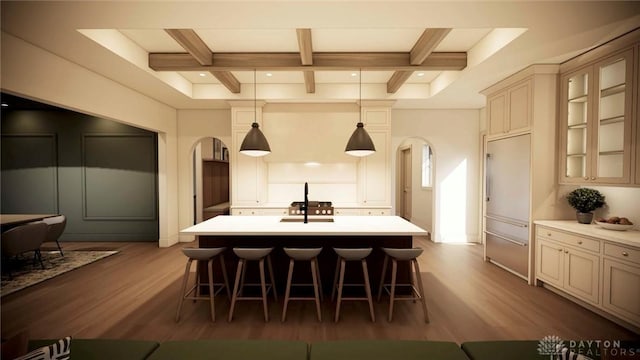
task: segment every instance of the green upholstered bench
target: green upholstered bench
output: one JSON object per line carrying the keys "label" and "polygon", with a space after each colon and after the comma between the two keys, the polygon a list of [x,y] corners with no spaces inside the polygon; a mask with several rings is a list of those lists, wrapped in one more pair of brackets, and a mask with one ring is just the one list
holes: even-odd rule
{"label": "green upholstered bench", "polygon": [[482,360],[486,359],[499,360],[511,360],[515,359],[524,360],[536,360],[549,359],[549,355],[540,355],[537,350],[539,341],[489,341],[467,342],[463,343],[461,348],[471,360]]}
{"label": "green upholstered bench", "polygon": [[[126,340],[112,339],[78,339],[72,338],[70,348],[70,360],[111,360],[115,359],[122,360],[141,360],[145,359],[158,348],[159,343],[154,341]],[[33,340],[29,341],[29,351],[55,343],[57,339],[53,340]]]}
{"label": "green upholstered bench", "polygon": [[229,359],[240,360],[306,360],[308,353],[308,346],[306,342],[298,341],[256,340],[191,340],[189,341],[175,341],[163,342],[160,346],[148,359],[153,360],[200,359],[212,358],[223,360]]}
{"label": "green upholstered bench", "polygon": [[310,356],[310,360],[338,360],[342,359],[349,360],[389,360],[393,359],[414,360],[422,360],[426,359],[441,360],[468,360],[465,354],[456,343],[450,342],[426,341],[396,340],[358,340],[356,341],[337,341],[317,342],[311,343]]}

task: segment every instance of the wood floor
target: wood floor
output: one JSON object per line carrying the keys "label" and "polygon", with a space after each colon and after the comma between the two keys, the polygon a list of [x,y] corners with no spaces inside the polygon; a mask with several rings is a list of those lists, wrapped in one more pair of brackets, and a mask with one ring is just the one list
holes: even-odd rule
{"label": "wood floor", "polygon": [[286,323],[280,321],[282,302],[270,304],[270,323],[264,323],[261,304],[257,302],[239,302],[232,323],[226,321],[229,302],[223,297],[216,297],[216,324],[210,321],[206,302],[185,302],[180,323],[174,321],[181,279],[186,261],[180,250],[183,244],[164,249],[153,243],[64,243],[65,249],[100,249],[121,250],[118,254],[0,299],[2,338],[27,329],[31,338],[57,338],[69,335],[79,338],[113,338],[158,340],[231,338],[240,339],[273,339],[313,341],[344,339],[417,339],[461,342],[475,340],[510,339],[539,339],[548,335],[557,335],[564,339],[638,339],[640,335],[631,332],[545,289],[531,286],[501,269],[482,260],[482,247],[478,245],[446,245],[418,239],[415,245],[426,248],[420,259],[431,323],[424,324],[420,304],[407,301],[397,303],[392,324],[386,321],[387,302],[376,303],[376,323],[370,321],[366,302],[344,303],[340,322],[333,323],[334,305],[326,298],[323,306],[323,323],[317,321],[313,302],[290,302]]}

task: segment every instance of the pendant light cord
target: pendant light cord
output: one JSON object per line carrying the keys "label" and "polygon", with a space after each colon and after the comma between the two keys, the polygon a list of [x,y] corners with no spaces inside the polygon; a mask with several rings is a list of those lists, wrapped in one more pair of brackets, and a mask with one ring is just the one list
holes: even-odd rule
{"label": "pendant light cord", "polygon": [[254,69],[254,123],[257,123],[257,88],[256,73],[256,69]]}
{"label": "pendant light cord", "polygon": [[359,72],[359,123],[362,123],[362,71],[360,67]]}

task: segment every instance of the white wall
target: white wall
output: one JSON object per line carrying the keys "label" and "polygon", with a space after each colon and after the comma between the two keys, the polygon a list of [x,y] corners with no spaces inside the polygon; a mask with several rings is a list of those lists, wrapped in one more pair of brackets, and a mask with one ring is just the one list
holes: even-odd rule
{"label": "white wall", "polygon": [[[399,110],[392,110],[392,154],[396,153],[401,143],[408,137],[421,137],[430,143],[434,152],[435,174],[434,196],[435,210],[432,239],[437,242],[478,242],[480,238],[479,233],[479,184],[481,180],[479,176],[479,121],[480,115],[478,110]],[[392,156],[392,169],[396,169],[396,157]],[[392,185],[395,190],[396,175],[392,179]],[[395,191],[393,193],[392,204],[395,204]]]}
{"label": "white wall", "polygon": [[[177,110],[178,128],[178,140],[177,150],[178,166],[177,170],[178,176],[178,189],[177,194],[180,211],[178,215],[178,223],[181,230],[192,225],[194,217],[193,204],[193,177],[194,171],[192,157],[197,144],[204,138],[216,137],[226,144],[231,144],[231,114],[229,110]],[[179,240],[183,242],[193,241],[194,237],[181,235]],[[230,154],[230,158],[239,154]]]}
{"label": "white wall", "polygon": [[71,110],[112,120],[152,131],[158,132],[159,206],[159,246],[169,246],[177,242],[179,229],[177,220],[179,212],[177,200],[177,167],[178,161],[176,157],[177,141],[176,110],[117,83],[6,33],[2,32],[1,70],[3,91]]}

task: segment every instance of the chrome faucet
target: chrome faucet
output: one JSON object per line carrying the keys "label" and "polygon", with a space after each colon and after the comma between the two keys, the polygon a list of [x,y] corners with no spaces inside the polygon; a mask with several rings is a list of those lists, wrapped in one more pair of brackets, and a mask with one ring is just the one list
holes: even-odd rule
{"label": "chrome faucet", "polygon": [[305,182],[304,193],[304,202],[303,209],[304,219],[304,223],[308,223],[308,210],[309,206],[308,195],[308,184],[309,183]]}

